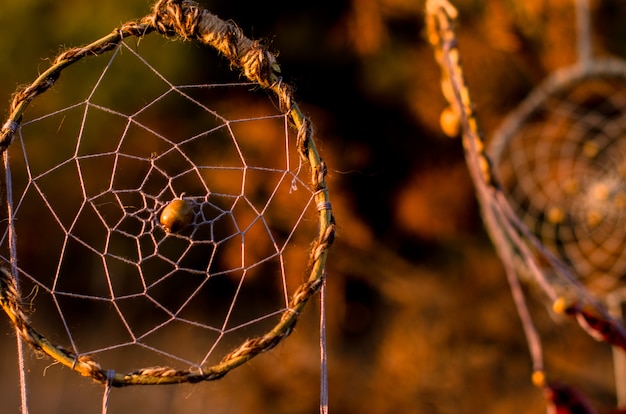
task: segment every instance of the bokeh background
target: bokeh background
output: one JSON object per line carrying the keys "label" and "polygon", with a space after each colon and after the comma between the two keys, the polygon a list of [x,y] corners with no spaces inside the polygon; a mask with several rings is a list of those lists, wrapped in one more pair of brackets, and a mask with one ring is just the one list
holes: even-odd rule
{"label": "bokeh background", "polygon": [[[314,122],[321,152],[328,163],[331,194],[339,232],[328,263],[328,339],[331,413],[545,413],[542,393],[530,384],[531,367],[521,327],[500,264],[482,226],[459,140],[444,137],[437,126],[444,102],[439,89],[439,72],[424,36],[423,0],[355,0],[304,2],[201,1],[221,18],[234,20],[249,36],[265,39],[277,52],[286,77],[297,85],[297,97]],[[551,71],[575,62],[575,20],[573,0],[457,0],[460,16],[458,35],[467,76],[487,138],[514,106]],[[309,413],[319,411],[319,340],[317,303],[312,303],[289,340],[216,382],[185,386],[114,389],[108,405],[111,413]],[[112,0],[103,2],[28,0],[4,0],[0,12],[0,96],[6,103],[17,86],[31,81],[61,48],[90,42],[130,19],[145,15],[151,6],[147,1]],[[582,389],[600,409],[607,410],[615,404],[610,348],[589,338],[574,323],[549,315],[545,302],[529,287],[529,301],[545,345],[548,375]],[[31,413],[100,413],[102,388],[68,370],[28,352]],[[626,57],[626,4],[618,0],[591,1],[594,15],[594,51]],[[19,393],[14,334],[7,320],[1,327],[2,360],[0,364],[2,412],[19,412]]]}

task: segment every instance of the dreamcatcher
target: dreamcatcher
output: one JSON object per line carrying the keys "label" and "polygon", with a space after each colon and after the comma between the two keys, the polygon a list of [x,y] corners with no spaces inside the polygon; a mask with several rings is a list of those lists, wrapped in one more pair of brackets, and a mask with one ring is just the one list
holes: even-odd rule
{"label": "dreamcatcher", "polygon": [[[18,332],[19,359],[23,361],[23,342],[75,371],[105,385],[104,410],[111,386],[170,384],[218,379],[258,354],[272,348],[291,333],[306,304],[324,285],[326,252],[333,240],[335,227],[325,179],[327,169],[316,148],[312,125],[293,99],[293,88],[283,80],[275,56],[260,42],[247,39],[235,24],[223,21],[189,0],[157,1],[151,14],[137,21],[131,21],[89,45],[62,52],[34,82],[16,91],[0,137],[5,173],[2,195],[7,220],[1,221],[1,256],[5,263],[0,273],[0,302]],[[25,376],[22,371],[22,411],[27,412]],[[165,40],[153,32],[171,39],[192,40],[191,47]],[[212,48],[220,54],[216,57],[203,52]]]}
{"label": "dreamcatcher", "polygon": [[533,362],[533,382],[544,389],[553,408],[575,412],[594,412],[583,397],[570,388],[546,379],[540,338],[532,323],[518,278],[528,278],[541,287],[557,312],[573,316],[584,329],[596,339],[611,343],[615,347],[617,381],[623,383],[624,367],[620,361],[626,346],[626,336],[619,317],[610,316],[600,298],[615,302],[619,296],[624,270],[623,252],[624,244],[623,200],[624,144],[621,139],[624,128],[624,84],[626,65],[619,59],[593,59],[590,51],[589,14],[586,2],[578,1],[580,61],[574,66],[554,73],[513,112],[494,137],[488,153],[477,125],[474,109],[463,76],[457,45],[452,26],[458,13],[448,1],[427,1],[429,37],[443,71],[442,90],[450,105],[442,114],[443,129],[452,134],[462,131],[467,161],[488,230],[504,264],[515,302],[523,324]]}

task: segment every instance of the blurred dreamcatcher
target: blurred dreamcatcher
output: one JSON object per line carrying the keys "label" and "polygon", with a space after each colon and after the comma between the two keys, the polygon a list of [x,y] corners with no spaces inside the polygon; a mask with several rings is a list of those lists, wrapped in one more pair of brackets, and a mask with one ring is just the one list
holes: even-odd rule
{"label": "blurred dreamcatcher", "polygon": [[624,359],[626,336],[622,323],[621,304],[625,297],[626,247],[626,139],[626,62],[613,58],[600,59],[592,57],[589,8],[586,0],[577,0],[579,60],[574,66],[556,71],[530,94],[509,116],[495,134],[487,151],[476,121],[473,105],[464,80],[453,25],[458,12],[446,0],[427,1],[429,36],[443,73],[442,90],[450,105],[442,114],[442,128],[452,135],[462,131],[467,161],[482,209],[484,221],[505,267],[515,302],[522,320],[533,362],[533,382],[544,389],[555,412],[595,412],[582,396],[569,387],[560,385],[546,378],[540,338],[533,325],[519,282],[520,278],[530,279],[542,288],[556,312],[573,316],[590,335],[613,345],[619,405],[626,405],[626,365]]}

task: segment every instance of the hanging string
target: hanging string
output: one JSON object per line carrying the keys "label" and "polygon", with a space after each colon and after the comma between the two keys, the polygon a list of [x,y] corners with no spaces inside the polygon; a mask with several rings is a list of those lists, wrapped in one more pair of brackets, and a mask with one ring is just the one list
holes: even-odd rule
{"label": "hanging string", "polygon": [[102,414],[107,414],[108,410],[108,405],[111,391],[113,382],[114,382],[115,376],[115,371],[113,370],[108,370],[107,373],[107,381],[105,385],[103,396],[102,405]]}
{"label": "hanging string", "polygon": [[[9,244],[11,251],[11,257],[17,257],[12,253],[15,253],[16,245],[16,237],[14,229],[13,216],[12,187],[11,172],[8,157],[8,152],[4,150],[3,159],[5,171],[5,179],[7,202],[7,215],[9,222],[8,228],[9,232]],[[18,365],[20,388],[21,414],[28,414],[28,405],[26,379],[25,357],[23,337],[18,333],[16,325],[16,338]],[[15,282],[17,290],[19,286],[17,275],[17,264],[14,259],[11,263],[11,274]]]}
{"label": "hanging string", "polygon": [[321,376],[320,385],[320,414],[328,414],[329,410],[329,405],[328,401],[329,395],[328,382],[327,359],[326,327],[326,289],[327,285],[326,280],[326,270],[324,270],[322,276],[323,280],[320,292],[320,378]]}
{"label": "hanging string", "polygon": [[576,10],[577,32],[578,63],[583,66],[590,65],[592,57],[591,34],[591,24],[589,4],[589,0],[576,0]]}
{"label": "hanging string", "polygon": [[24,414],[28,414],[27,386],[26,385],[26,373],[24,347],[24,342],[21,336],[18,334],[16,335],[17,343],[18,364],[20,387],[21,413]]}

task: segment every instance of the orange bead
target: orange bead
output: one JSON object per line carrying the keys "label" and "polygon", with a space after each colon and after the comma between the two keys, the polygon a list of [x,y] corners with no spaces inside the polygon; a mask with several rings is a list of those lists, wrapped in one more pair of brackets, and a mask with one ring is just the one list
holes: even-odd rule
{"label": "orange bead", "polygon": [[160,217],[160,222],[167,233],[174,232],[178,232],[190,224],[193,218],[193,213],[192,206],[186,201],[180,198],[178,198],[170,202],[162,211]]}
{"label": "orange bead", "polygon": [[452,138],[456,137],[460,134],[461,128],[460,120],[458,115],[452,106],[447,106],[442,112],[440,118],[440,126],[446,136]]}

